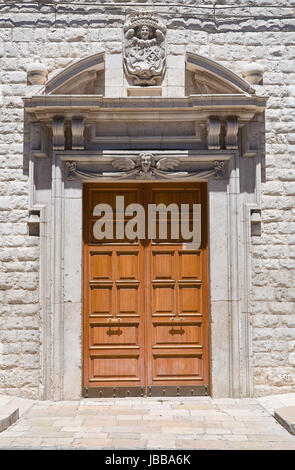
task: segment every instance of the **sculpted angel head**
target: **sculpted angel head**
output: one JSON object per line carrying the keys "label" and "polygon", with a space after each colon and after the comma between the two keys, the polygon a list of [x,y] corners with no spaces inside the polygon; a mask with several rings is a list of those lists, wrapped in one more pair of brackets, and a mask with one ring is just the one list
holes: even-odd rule
{"label": "sculpted angel head", "polygon": [[147,25],[143,24],[139,29],[139,37],[144,40],[150,39],[149,38],[151,34],[151,28]]}
{"label": "sculpted angel head", "polygon": [[148,153],[143,153],[141,154],[140,155],[140,162],[142,170],[145,173],[149,172],[151,165],[153,162],[153,158],[152,154]]}

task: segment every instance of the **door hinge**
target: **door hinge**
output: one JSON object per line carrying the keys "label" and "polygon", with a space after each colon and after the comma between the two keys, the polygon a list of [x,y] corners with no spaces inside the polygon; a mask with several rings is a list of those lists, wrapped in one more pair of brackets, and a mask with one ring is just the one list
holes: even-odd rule
{"label": "door hinge", "polygon": [[84,398],[88,398],[88,387],[84,387]]}

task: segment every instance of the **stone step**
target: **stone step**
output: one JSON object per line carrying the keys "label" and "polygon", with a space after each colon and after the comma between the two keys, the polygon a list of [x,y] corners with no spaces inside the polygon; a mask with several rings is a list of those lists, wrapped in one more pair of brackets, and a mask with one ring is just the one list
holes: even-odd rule
{"label": "stone step", "polygon": [[15,407],[7,406],[0,406],[0,432],[4,431],[5,430],[19,419],[19,409]]}
{"label": "stone step", "polygon": [[274,415],[275,419],[287,429],[291,434],[295,435],[295,406],[287,406],[278,409],[274,411]]}

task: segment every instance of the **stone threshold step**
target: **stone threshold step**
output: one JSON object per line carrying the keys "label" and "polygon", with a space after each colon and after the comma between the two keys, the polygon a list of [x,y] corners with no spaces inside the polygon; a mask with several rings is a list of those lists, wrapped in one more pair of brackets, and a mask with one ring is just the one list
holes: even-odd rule
{"label": "stone threshold step", "polygon": [[15,407],[7,406],[0,406],[0,432],[4,431],[5,430],[19,419],[19,409]]}
{"label": "stone threshold step", "polygon": [[288,407],[283,407],[278,409],[274,411],[274,416],[276,420],[288,430],[291,434],[295,435],[295,406],[286,406]]}

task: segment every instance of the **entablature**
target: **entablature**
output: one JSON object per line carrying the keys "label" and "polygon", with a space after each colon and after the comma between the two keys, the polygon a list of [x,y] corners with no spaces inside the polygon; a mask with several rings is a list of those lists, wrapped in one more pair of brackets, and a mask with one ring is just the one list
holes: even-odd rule
{"label": "entablature", "polygon": [[192,95],[188,97],[180,98],[146,97],[109,98],[96,95],[76,95],[72,96],[62,95],[51,95],[49,96],[39,95],[24,99],[25,108],[28,113],[39,120],[44,120],[49,119],[58,114],[62,114],[67,118],[71,118],[79,113],[95,120],[100,118],[102,113],[109,113],[114,112],[119,113],[119,117],[131,116],[144,117],[144,113],[156,112],[159,119],[167,113],[171,114],[171,120],[179,116],[183,111],[187,117],[189,111],[198,112],[201,118],[208,118],[210,115],[217,114],[221,116],[231,115],[235,115],[241,119],[249,120],[254,114],[264,112],[267,99],[265,96],[249,95],[243,95],[239,94],[233,95],[225,94],[227,95]]}
{"label": "entablature", "polygon": [[239,95],[193,95],[183,98],[142,97],[108,98],[101,96],[58,96],[54,95],[25,98],[25,108],[29,116],[32,126],[42,126],[52,133],[52,144],[53,150],[81,150],[86,149],[92,150],[104,148],[113,149],[158,149],[156,148],[203,150],[238,149],[238,130],[263,112],[266,102],[266,98],[255,95]]}

